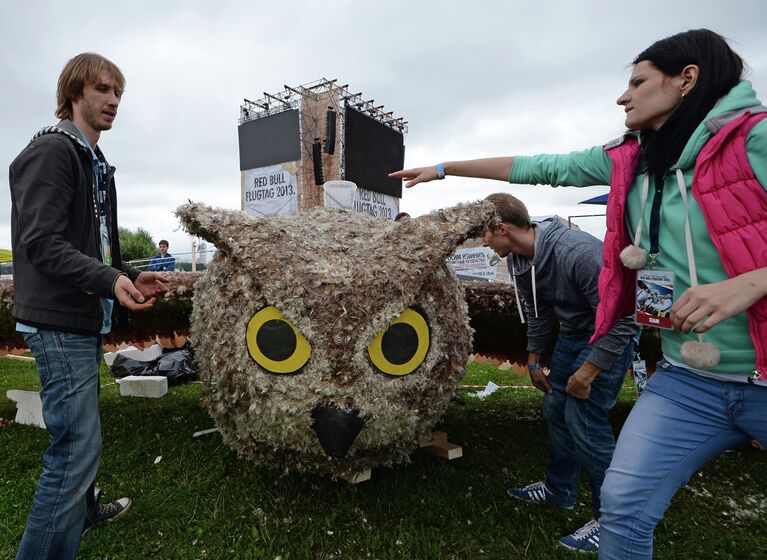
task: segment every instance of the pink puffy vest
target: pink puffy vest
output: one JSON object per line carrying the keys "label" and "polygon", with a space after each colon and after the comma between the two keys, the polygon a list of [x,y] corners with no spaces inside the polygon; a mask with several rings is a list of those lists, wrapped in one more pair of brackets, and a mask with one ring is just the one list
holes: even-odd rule
{"label": "pink puffy vest", "polygon": [[[717,249],[725,269],[730,278],[755,269],[767,267],[767,192],[755,177],[747,158],[746,141],[748,133],[756,123],[767,117],[766,113],[753,114],[748,110],[736,116],[708,141],[697,157],[693,176],[692,193],[699,205],[706,221],[711,239]],[[599,300],[592,343],[602,337],[623,317],[634,313],[634,296],[636,272],[623,266],[619,256],[621,250],[632,242],[624,221],[627,194],[634,181],[639,159],[639,145],[636,137],[628,136],[620,144],[604,146],[613,163],[607,209],[607,228],[603,248],[603,268],[599,278]],[[761,379],[767,379],[767,298],[763,298],[747,310],[750,335],[756,351],[756,369],[761,372]]]}

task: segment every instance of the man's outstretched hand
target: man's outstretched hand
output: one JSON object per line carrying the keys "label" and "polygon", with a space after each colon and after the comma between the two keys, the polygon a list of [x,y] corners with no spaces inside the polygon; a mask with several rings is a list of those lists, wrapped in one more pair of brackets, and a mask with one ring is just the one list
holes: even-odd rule
{"label": "man's outstretched hand", "polygon": [[134,283],[135,286],[145,298],[149,298],[154,297],[163,293],[166,291],[166,279],[164,275],[154,272],[141,272]]}
{"label": "man's outstretched hand", "polygon": [[122,275],[118,277],[114,287],[115,297],[119,303],[131,311],[136,312],[145,310],[150,308],[156,303],[156,296],[166,291],[162,276],[153,272],[141,272],[134,283],[126,276]]}

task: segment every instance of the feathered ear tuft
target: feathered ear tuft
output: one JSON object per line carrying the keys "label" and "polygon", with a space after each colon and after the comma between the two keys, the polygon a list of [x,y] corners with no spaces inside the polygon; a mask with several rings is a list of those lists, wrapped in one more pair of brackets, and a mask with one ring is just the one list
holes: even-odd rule
{"label": "feathered ear tuft", "polygon": [[[244,222],[248,222],[249,228],[253,227],[252,223],[258,221],[239,211],[229,210],[218,208],[213,208],[201,203],[197,203],[190,200],[187,204],[181,205],[176,209],[175,214],[189,234],[200,237],[214,244],[217,249],[228,255],[235,251],[239,247],[238,238],[243,229]],[[242,244],[247,245],[247,241],[243,240]]]}
{"label": "feathered ear tuft", "polygon": [[[414,258],[422,261],[426,268],[433,268],[441,263],[454,252],[455,248],[470,238],[482,237],[488,227],[493,227],[499,223],[494,205],[487,201],[479,201],[474,203],[460,204],[449,208],[438,210],[397,225],[389,236],[390,240],[407,249]],[[432,263],[431,267],[426,263]]]}
{"label": "feathered ear tuft", "polygon": [[213,209],[203,204],[194,202],[189,199],[188,203],[181,205],[175,210],[175,214],[179,219],[185,230],[191,235],[201,237],[215,244],[220,250],[225,250],[225,244],[220,231],[212,215]]}
{"label": "feathered ear tuft", "polygon": [[389,248],[393,253],[390,265],[390,274],[397,274],[396,281],[400,294],[418,294],[423,283],[435,271],[446,266],[445,261],[454,252],[456,247],[470,238],[483,236],[487,228],[498,223],[495,207],[489,201],[480,201],[475,203],[463,204],[433,212],[405,222],[387,225],[388,231],[381,239],[382,245]]}

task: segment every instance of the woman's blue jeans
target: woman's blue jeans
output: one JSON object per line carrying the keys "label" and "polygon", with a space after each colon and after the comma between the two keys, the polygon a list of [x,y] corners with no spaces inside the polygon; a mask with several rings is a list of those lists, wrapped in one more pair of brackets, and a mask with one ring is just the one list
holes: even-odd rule
{"label": "woman's blue jeans", "polygon": [[592,492],[592,508],[597,518],[600,507],[599,496],[606,469],[610,463],[615,445],[615,439],[607,414],[615,404],[634,353],[634,345],[631,341],[609,370],[602,371],[592,383],[590,397],[586,400],[571,397],[564,392],[568,379],[577,371],[587,358],[592,348],[587,338],[570,338],[560,335],[553,354],[548,378],[554,394],[545,394],[543,408],[548,427],[550,462],[546,472],[547,476],[546,483],[548,489],[566,502],[573,503],[577,496],[580,469],[581,465]]}
{"label": "woman's blue jeans", "polygon": [[99,393],[99,372],[102,349],[101,336],[84,336],[54,331],[40,330],[37,334],[25,334],[25,340],[35,358],[42,388],[41,393],[43,416],[50,435],[50,443],[43,456],[43,468],[16,560],[75,559],[78,550],[89,504],[86,495],[91,491],[98,467],[101,448],[101,431],[98,405]]}
{"label": "woman's blue jeans", "polygon": [[613,458],[602,487],[602,506],[600,522],[600,559],[648,559],[652,557],[654,529],[663,516],[677,490],[710,459],[731,448],[755,438],[762,444],[767,444],[767,388],[746,383],[724,382],[700,376],[685,369],[673,366],[664,360],[659,363],[656,372],[649,381],[643,394],[637,401],[621,431]]}

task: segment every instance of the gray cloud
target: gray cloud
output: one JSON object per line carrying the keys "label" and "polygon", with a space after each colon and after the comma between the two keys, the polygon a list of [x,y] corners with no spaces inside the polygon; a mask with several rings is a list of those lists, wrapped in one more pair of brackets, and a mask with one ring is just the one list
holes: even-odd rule
{"label": "gray cloud", "polygon": [[[334,0],[322,2],[151,2],[143,0],[117,5],[34,1],[3,5],[0,26],[3,132],[0,136],[0,160],[8,165],[37,129],[53,121],[56,79],[67,58],[89,49],[111,57],[123,70],[129,82],[114,129],[104,134],[100,143],[109,160],[117,166],[121,224],[133,228],[142,226],[180,251],[190,244],[170,212],[188,198],[226,207],[239,207],[237,128],[238,107],[244,97],[255,99],[288,85],[335,77],[409,121],[410,132],[406,139],[408,167],[445,160],[517,153],[568,151],[601,143],[622,131],[622,112],[613,102],[623,90],[632,58],[655,39],[689,28],[710,27],[727,36],[749,64],[757,91],[767,94],[767,41],[762,28],[767,9],[761,0],[748,0],[727,6],[718,0],[650,1],[629,5],[600,0],[584,3],[563,1],[391,2],[380,4]],[[510,187],[526,200],[534,213],[590,213],[576,202],[593,195],[594,190],[548,189],[452,179],[406,191],[402,208],[419,213]],[[0,247],[10,246],[8,175],[1,174],[0,185]]]}

